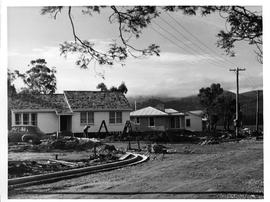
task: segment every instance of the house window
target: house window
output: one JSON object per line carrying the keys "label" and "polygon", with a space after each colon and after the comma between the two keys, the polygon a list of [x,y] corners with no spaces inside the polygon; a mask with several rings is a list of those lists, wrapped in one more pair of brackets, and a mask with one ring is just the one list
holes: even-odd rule
{"label": "house window", "polygon": [[23,113],[23,125],[29,125],[29,114],[25,113]]}
{"label": "house window", "polygon": [[118,123],[122,123],[122,112],[118,112],[112,111],[113,112],[109,112],[109,123],[113,124]]}
{"label": "house window", "polygon": [[175,117],[175,124],[176,128],[180,128],[180,117]]}
{"label": "house window", "polygon": [[173,117],[171,117],[171,128],[180,128],[180,118],[177,116]]}
{"label": "house window", "polygon": [[80,112],[80,123],[83,124],[94,124],[94,112],[86,111],[84,112]]}
{"label": "house window", "polygon": [[116,123],[122,123],[122,112],[116,112]]}
{"label": "house window", "polygon": [[20,125],[21,123],[21,114],[20,113],[16,113],[15,116],[15,125]]}
{"label": "house window", "polygon": [[37,124],[37,114],[33,113],[31,115],[31,125],[32,125],[36,126]]}
{"label": "house window", "polygon": [[135,119],[136,124],[140,124],[140,119],[141,118],[137,117]]}
{"label": "house window", "polygon": [[15,125],[22,125],[20,124],[27,125],[31,125],[36,126],[37,124],[37,114],[35,113],[15,113]]}
{"label": "house window", "polygon": [[186,127],[190,127],[191,125],[190,119],[186,119]]}
{"label": "house window", "polygon": [[171,117],[171,128],[175,128],[175,118],[173,117]]}
{"label": "house window", "polygon": [[149,117],[149,126],[155,126],[155,124],[154,117]]}
{"label": "house window", "polygon": [[88,122],[90,124],[94,124],[94,112],[87,112]]}

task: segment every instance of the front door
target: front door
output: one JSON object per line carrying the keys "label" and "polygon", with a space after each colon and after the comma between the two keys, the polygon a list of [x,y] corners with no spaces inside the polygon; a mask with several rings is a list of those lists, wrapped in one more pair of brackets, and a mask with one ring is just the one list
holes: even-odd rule
{"label": "front door", "polygon": [[70,115],[60,115],[60,130],[61,132],[66,131],[72,132],[71,131],[71,122],[72,116]]}

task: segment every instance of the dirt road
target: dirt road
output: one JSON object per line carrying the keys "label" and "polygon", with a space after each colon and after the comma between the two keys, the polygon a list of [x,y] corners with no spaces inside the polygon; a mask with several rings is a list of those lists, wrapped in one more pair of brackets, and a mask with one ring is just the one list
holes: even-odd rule
{"label": "dirt road", "polygon": [[[9,198],[39,199],[42,198],[51,199],[74,198],[171,198],[256,198],[257,196],[236,195],[196,194],[183,195],[179,194],[163,194],[159,192],[208,191],[242,191],[263,192],[263,142],[250,140],[237,143],[225,143],[217,145],[198,145],[176,144],[167,146],[176,150],[175,154],[166,154],[164,158],[160,155],[152,155],[148,162],[138,165],[101,173],[93,174],[76,178],[43,185],[37,185],[16,190],[10,191]],[[157,192],[154,194],[118,195],[104,194],[90,194],[90,192]],[[25,191],[36,191],[48,194],[24,194]],[[57,192],[60,194],[52,194],[49,192]],[[77,195],[76,192],[83,192]],[[69,192],[64,194],[60,192]]]}

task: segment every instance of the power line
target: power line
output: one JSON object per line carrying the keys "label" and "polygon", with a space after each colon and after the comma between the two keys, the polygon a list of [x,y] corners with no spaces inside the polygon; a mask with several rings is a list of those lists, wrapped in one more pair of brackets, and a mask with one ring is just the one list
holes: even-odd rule
{"label": "power line", "polygon": [[160,32],[157,30],[152,26],[150,26],[150,28],[164,38],[169,41],[174,45],[181,49],[181,50],[186,51],[183,47],[180,46],[165,35]]}
{"label": "power line", "polygon": [[225,60],[231,64],[235,66],[237,66],[236,64],[227,59],[228,58],[222,57],[223,56],[217,54],[216,51],[215,51],[204,43],[196,36],[186,28],[172,16],[167,12],[164,12],[174,21],[185,31],[196,40],[201,44],[207,49],[219,57],[221,57]]}
{"label": "power line", "polygon": [[[179,30],[175,28],[176,27],[172,25],[167,21],[160,16],[160,19],[170,27],[178,33],[187,40],[193,45],[197,48],[200,49],[204,54],[205,52],[205,50],[200,47],[202,46],[197,45],[199,44],[193,43],[195,42],[191,39],[187,37]],[[217,61],[217,63],[222,61],[219,60],[221,59],[224,60],[223,58],[215,56],[216,55],[215,52],[213,57],[217,59],[216,63]],[[224,64],[220,63],[218,64],[222,64],[222,65]]]}
{"label": "power line", "polygon": [[[191,36],[198,42],[202,45],[209,51],[216,55],[217,55],[218,59],[219,58],[221,57],[222,59],[235,66],[237,66],[236,64],[229,60],[227,58],[217,54],[216,51],[215,51],[204,43],[195,35],[191,32],[183,25],[178,21],[171,15],[167,12],[165,12],[168,16],[180,26],[185,32],[189,34],[189,36]],[[256,86],[254,82],[248,77],[251,77],[248,72],[245,72],[247,76],[250,76],[245,78],[250,81],[253,85],[254,88]],[[159,18],[164,21],[166,21],[161,17]],[[172,26],[175,30],[175,28],[171,25],[171,28]],[[166,22],[167,24],[169,23],[167,22]]]}
{"label": "power line", "polygon": [[[201,54],[199,53],[191,47],[189,46],[184,42],[180,39],[178,38],[173,34],[164,28],[160,25],[154,22],[152,22],[165,32],[172,36],[175,39],[179,42],[183,44],[188,50],[185,50],[192,54],[195,54],[193,53],[200,55],[197,57],[202,57],[200,58],[205,59],[205,57],[201,56]],[[210,60],[209,62],[209,60],[207,61],[210,65],[211,64],[215,66],[220,66],[220,64],[216,63],[215,62]],[[226,68],[225,66],[222,67]]]}

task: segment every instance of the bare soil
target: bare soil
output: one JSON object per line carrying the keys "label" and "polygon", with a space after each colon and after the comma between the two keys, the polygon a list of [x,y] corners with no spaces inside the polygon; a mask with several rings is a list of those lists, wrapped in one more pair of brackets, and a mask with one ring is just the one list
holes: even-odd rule
{"label": "bare soil", "polygon": [[[111,171],[98,173],[52,183],[21,188],[9,191],[9,198],[26,199],[58,199],[67,198],[65,199],[83,198],[87,199],[94,198],[149,198],[153,199],[160,198],[208,198],[261,198],[263,196],[231,194],[180,194],[180,192],[233,191],[263,192],[263,141],[249,140],[243,140],[239,142],[231,142],[214,145],[174,144],[167,144],[165,146],[177,151],[171,154],[157,154],[150,154],[150,160],[142,164]],[[103,192],[155,192],[151,194],[132,194],[128,195],[100,194]],[[114,143],[115,146],[125,148],[127,143]],[[36,194],[35,193],[27,194],[24,192],[41,192],[45,194]],[[173,194],[164,194],[161,192],[176,192]],[[146,144],[141,144],[141,148],[146,148]],[[91,194],[91,192],[98,192],[99,194]],[[65,191],[65,195],[60,193]],[[132,147],[136,148],[135,143]],[[74,152],[71,156],[76,155]],[[64,155],[69,157],[69,154]]]}

